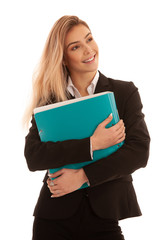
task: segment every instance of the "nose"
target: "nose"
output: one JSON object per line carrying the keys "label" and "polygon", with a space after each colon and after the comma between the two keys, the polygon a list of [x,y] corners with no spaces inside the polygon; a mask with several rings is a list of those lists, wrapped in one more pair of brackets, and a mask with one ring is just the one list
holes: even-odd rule
{"label": "nose", "polygon": [[90,46],[86,45],[84,49],[84,54],[87,55],[93,53],[93,50]]}

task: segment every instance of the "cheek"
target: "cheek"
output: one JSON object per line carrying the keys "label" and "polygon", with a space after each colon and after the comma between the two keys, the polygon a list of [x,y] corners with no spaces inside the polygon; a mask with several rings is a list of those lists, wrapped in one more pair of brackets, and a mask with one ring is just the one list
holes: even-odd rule
{"label": "cheek", "polygon": [[93,47],[98,53],[99,49],[98,46],[96,42],[93,43]]}
{"label": "cheek", "polygon": [[74,64],[77,60],[77,56],[74,54],[70,56],[70,64]]}
{"label": "cheek", "polygon": [[68,66],[73,66],[77,64],[78,63],[79,64],[81,60],[80,56],[78,54],[74,54],[67,57],[67,62]]}

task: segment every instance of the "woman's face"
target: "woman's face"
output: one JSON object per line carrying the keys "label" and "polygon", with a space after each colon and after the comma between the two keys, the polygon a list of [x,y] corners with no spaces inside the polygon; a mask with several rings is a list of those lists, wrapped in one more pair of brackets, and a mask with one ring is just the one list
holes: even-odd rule
{"label": "woman's face", "polygon": [[98,47],[95,41],[94,40],[92,35],[89,29],[85,26],[81,24],[78,25],[73,27],[67,34],[65,40],[65,47],[64,62],[67,67],[69,71],[71,76],[73,75],[74,76],[78,74],[82,74],[90,72],[94,72],[97,71],[98,65]]}

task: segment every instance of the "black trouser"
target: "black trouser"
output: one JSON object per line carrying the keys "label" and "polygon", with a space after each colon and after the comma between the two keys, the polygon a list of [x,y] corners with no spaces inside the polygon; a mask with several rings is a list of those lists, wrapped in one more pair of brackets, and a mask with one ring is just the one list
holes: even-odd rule
{"label": "black trouser", "polygon": [[118,225],[118,221],[100,218],[96,216],[91,208],[87,198],[85,196],[79,209],[74,216],[66,219],[52,220],[48,219],[44,219],[36,217],[35,218],[33,226],[33,240],[44,240],[48,239],[53,240],[125,240],[121,232],[121,228]]}

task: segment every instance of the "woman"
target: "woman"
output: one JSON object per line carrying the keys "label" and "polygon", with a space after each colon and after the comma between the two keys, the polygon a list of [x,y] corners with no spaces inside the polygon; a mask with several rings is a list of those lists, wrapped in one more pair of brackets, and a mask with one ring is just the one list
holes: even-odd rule
{"label": "woman", "polygon": [[[149,144],[150,140],[146,125],[144,121],[144,114],[141,112],[142,106],[138,91],[132,82],[125,82],[105,77],[101,72],[97,71],[99,54],[98,47],[87,24],[75,16],[63,16],[54,25],[48,37],[35,79],[33,87],[33,95],[32,102],[28,111],[26,119],[30,118],[35,107],[47,104],[88,95],[105,91],[113,91],[114,93],[120,118],[121,120],[113,127],[106,129],[105,127],[112,119],[111,115],[96,127],[94,134],[88,138],[75,140],[76,139],[59,142],[41,142],[34,118],[32,116],[32,125],[26,138],[25,149],[25,155],[28,166],[31,171],[44,170],[63,166],[70,163],[76,163],[88,161],[92,161],[92,155],[93,151],[106,148],[125,140],[125,144],[116,152],[109,156],[82,168],[78,170],[68,169],[63,169],[53,175],[45,176],[43,185],[34,213],[35,218],[33,228],[33,239],[38,240],[50,238],[51,239],[84,239],[91,240],[98,239],[117,240],[124,239],[118,220],[141,215],[141,211],[137,202],[136,195],[132,183],[132,178],[131,174],[138,169],[146,166],[149,153]],[[86,181],[90,187],[78,190]],[[49,180],[52,176],[55,180]]]}

